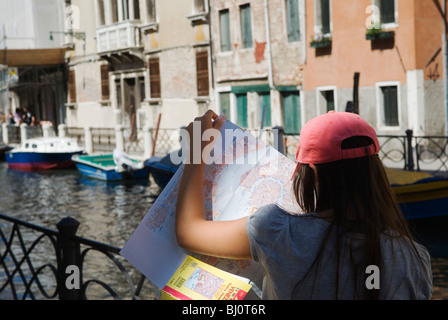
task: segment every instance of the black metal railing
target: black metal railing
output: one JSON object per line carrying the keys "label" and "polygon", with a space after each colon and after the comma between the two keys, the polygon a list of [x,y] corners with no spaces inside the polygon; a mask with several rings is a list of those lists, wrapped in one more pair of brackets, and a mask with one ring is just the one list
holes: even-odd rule
{"label": "black metal railing", "polygon": [[69,300],[104,299],[154,299],[159,298],[159,293],[143,275],[125,261],[119,254],[120,248],[88,239],[76,236],[79,222],[69,217],[60,220],[56,225],[58,230],[54,230],[1,214],[0,215],[0,299],[29,300],[54,299]]}

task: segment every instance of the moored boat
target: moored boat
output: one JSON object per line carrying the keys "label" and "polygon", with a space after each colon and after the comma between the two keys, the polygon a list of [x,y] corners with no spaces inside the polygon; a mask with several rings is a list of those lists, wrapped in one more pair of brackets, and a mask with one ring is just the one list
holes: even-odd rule
{"label": "moored boat", "polygon": [[85,153],[83,149],[79,147],[75,139],[69,138],[50,137],[46,138],[36,138],[28,139],[22,143],[20,147],[14,148],[4,154],[8,165],[8,168],[26,171],[47,170],[52,169],[61,169],[74,167],[74,163],[71,159],[73,155]]}
{"label": "moored boat", "polygon": [[0,141],[0,160],[3,160],[6,152],[11,150],[13,148],[9,146]]}
{"label": "moored boat", "polygon": [[150,169],[145,166],[143,161],[139,161],[131,158],[124,153],[116,150],[112,154],[96,155],[76,155],[72,157],[78,170],[85,176],[105,181],[116,181],[140,179],[148,179]]}
{"label": "moored boat", "polygon": [[434,176],[425,172],[398,170],[387,169],[387,172],[392,188],[396,196],[402,211],[406,219],[421,219],[448,215],[448,179],[443,177]]}
{"label": "moored boat", "polygon": [[[163,189],[174,175],[181,164],[179,156],[180,150],[168,154],[164,157],[154,156],[145,161],[145,165],[150,169],[150,172],[154,180],[159,187]],[[171,160],[175,158],[179,160],[178,163]]]}

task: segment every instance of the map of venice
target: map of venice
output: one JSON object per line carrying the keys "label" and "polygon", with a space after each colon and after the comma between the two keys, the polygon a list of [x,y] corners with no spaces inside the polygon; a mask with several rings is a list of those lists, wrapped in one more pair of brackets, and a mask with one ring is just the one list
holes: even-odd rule
{"label": "map of venice", "polygon": [[[271,203],[275,203],[292,214],[300,213],[292,191],[292,182],[290,178],[295,168],[295,163],[226,119],[220,132],[224,134],[232,134],[230,139],[223,139],[221,148],[214,148],[214,159],[223,159],[222,163],[213,163],[206,166],[204,174],[203,187],[206,218],[210,220],[232,220],[254,214],[258,208]],[[259,264],[250,260],[232,260],[198,255],[184,250],[177,246],[174,226],[177,196],[184,166],[182,165],[161,193],[131,237],[123,248],[121,254],[150,280],[159,287],[163,287],[179,266],[187,254],[192,255],[201,260],[225,271],[251,279],[260,288],[264,272]]]}

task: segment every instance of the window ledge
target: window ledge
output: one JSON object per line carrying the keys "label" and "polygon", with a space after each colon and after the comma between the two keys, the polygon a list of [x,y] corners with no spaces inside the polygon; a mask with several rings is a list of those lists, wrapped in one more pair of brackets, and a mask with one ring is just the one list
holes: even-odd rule
{"label": "window ledge", "polygon": [[193,99],[198,103],[210,103],[210,97],[208,96],[198,96]]}
{"label": "window ledge", "polygon": [[150,99],[145,99],[144,102],[146,102],[151,105],[162,105],[162,98],[148,98]]}
{"label": "window ledge", "polygon": [[141,31],[145,33],[153,32],[157,32],[159,28],[159,23],[155,22],[151,22],[151,23],[146,24],[140,27]]}
{"label": "window ledge", "polygon": [[99,102],[101,106],[111,106],[111,100],[100,100]]}
{"label": "window ledge", "polygon": [[206,12],[199,12],[201,13],[197,13],[190,15],[187,16],[187,19],[190,20],[190,21],[192,25],[203,24],[207,24],[208,22],[208,13]]}
{"label": "window ledge", "polygon": [[65,106],[70,109],[74,110],[77,109],[77,103],[65,103]]}

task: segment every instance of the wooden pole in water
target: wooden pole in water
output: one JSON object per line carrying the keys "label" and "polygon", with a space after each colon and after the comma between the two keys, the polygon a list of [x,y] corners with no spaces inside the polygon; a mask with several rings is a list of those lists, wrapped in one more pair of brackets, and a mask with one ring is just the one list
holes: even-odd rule
{"label": "wooden pole in water", "polygon": [[155,148],[158,135],[159,128],[161,119],[161,113],[159,113],[158,120],[155,133],[153,144],[151,156],[154,156],[155,152]]}

